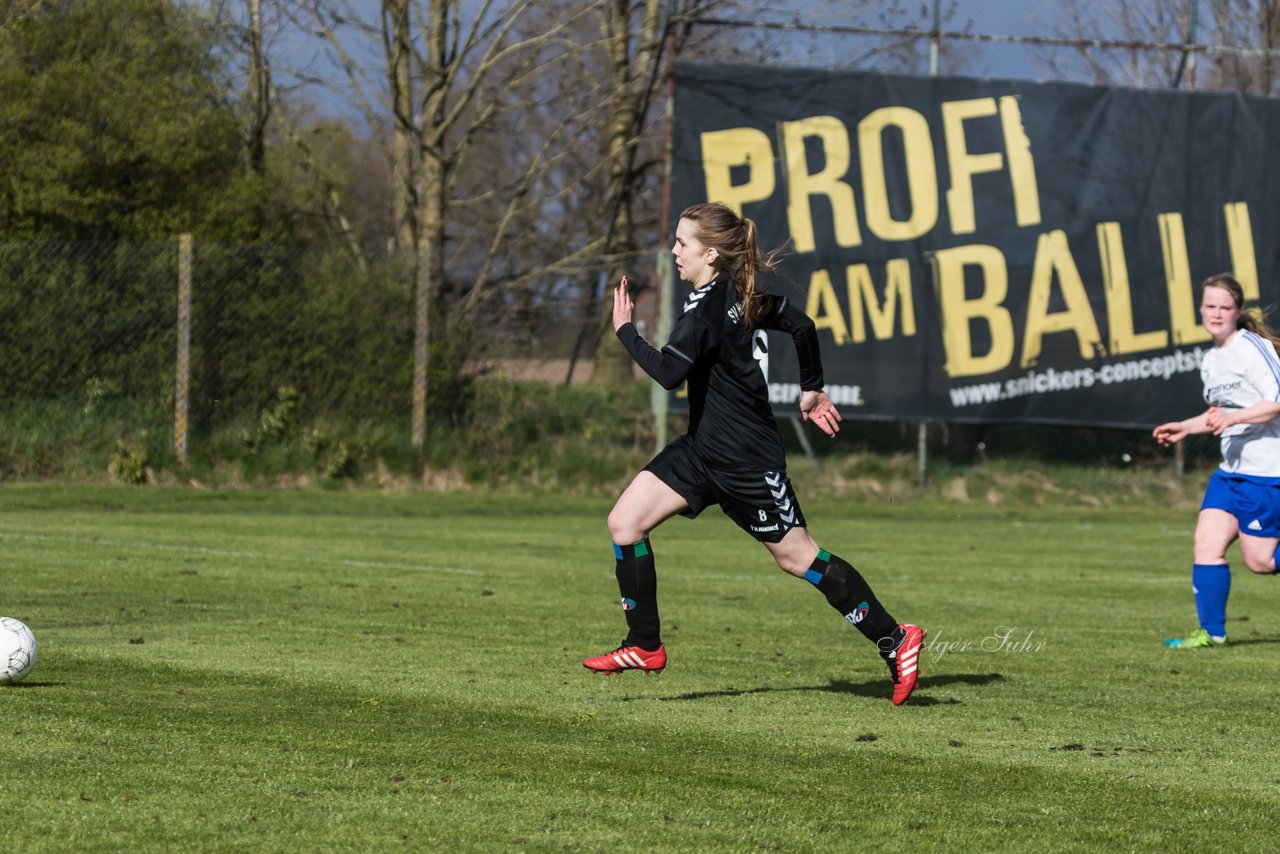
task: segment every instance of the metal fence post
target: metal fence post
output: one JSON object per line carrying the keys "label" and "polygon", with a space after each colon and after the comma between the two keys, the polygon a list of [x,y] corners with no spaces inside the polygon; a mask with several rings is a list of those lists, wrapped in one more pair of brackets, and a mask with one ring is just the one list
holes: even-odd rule
{"label": "metal fence post", "polygon": [[427,425],[426,405],[428,389],[429,330],[431,287],[428,253],[420,243],[416,251],[415,282],[415,331],[413,351],[414,355],[412,382],[412,412],[411,441],[420,459],[424,459]]}
{"label": "metal fence post", "polygon": [[191,295],[192,277],[192,234],[184,233],[179,236],[177,338],[176,352],[174,440],[175,453],[179,466],[188,466],[188,424],[190,369]]}
{"label": "metal fence post", "polygon": [[941,0],[933,0],[932,19],[929,46],[929,76],[937,76],[939,72],[941,29]]}
{"label": "metal fence post", "polygon": [[[671,254],[664,250],[658,250],[656,262],[656,275],[657,327],[654,341],[665,342],[670,335],[672,323],[670,302],[671,282]],[[654,418],[655,432],[655,454],[668,444],[669,392],[659,384],[651,383],[651,407]]]}
{"label": "metal fence post", "polygon": [[927,479],[927,422],[923,421],[918,423],[917,438],[917,445],[918,487],[925,487]]}
{"label": "metal fence post", "polygon": [[[666,72],[664,116],[666,124],[666,134],[664,142],[660,248],[656,252],[656,331],[655,340],[659,346],[669,338],[674,321],[671,303],[673,255],[661,243],[670,239],[671,225],[671,191],[675,114],[674,106],[675,90],[674,68],[676,56],[675,32],[669,21],[676,4],[671,1],[668,12],[668,22],[665,36],[669,60]],[[667,445],[669,438],[669,392],[656,383],[652,387],[651,403],[655,426],[655,454]]]}

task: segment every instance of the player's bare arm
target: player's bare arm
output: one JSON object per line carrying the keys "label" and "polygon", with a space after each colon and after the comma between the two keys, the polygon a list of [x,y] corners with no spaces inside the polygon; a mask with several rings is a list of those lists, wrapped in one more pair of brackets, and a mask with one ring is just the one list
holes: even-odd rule
{"label": "player's bare arm", "polygon": [[1205,413],[1207,425],[1214,434],[1219,435],[1226,429],[1237,424],[1260,424],[1269,422],[1280,416],[1280,402],[1262,400],[1247,407],[1236,410],[1226,410],[1216,407],[1212,407]]}
{"label": "player's bare arm", "polygon": [[1156,427],[1153,431],[1153,437],[1162,447],[1169,447],[1189,435],[1213,432],[1209,424],[1209,416],[1212,409],[1197,416],[1182,421],[1165,423]]}

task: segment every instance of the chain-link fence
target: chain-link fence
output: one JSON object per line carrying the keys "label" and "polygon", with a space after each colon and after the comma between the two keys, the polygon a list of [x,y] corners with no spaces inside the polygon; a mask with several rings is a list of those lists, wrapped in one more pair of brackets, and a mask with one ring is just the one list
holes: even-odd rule
{"label": "chain-link fence", "polygon": [[[59,436],[65,444],[142,446],[153,461],[180,463],[176,427],[207,440],[200,453],[218,456],[210,441],[252,442],[294,411],[348,425],[375,425],[409,445],[414,363],[415,293],[412,258],[357,258],[340,250],[194,244],[190,265],[190,342],[180,340],[180,256],[177,236],[169,242],[79,244],[0,241],[0,417],[9,459],[40,457],[38,434]],[[880,5],[861,15],[842,2],[803,17],[766,7],[757,18],[675,23],[693,28],[689,49],[714,59],[716,37],[751,29],[753,42],[738,46],[769,62],[850,66],[926,74],[951,74],[1270,93],[1280,64],[1259,3],[1146,3],[1152,15],[1135,15],[1140,4],[1032,3],[1013,15],[1003,2],[930,3]],[[458,423],[462,389],[479,376],[505,376],[557,385],[566,384],[584,316],[578,289],[560,282],[541,293],[531,287],[505,305],[480,341],[479,325],[436,320],[432,333],[428,405],[432,423]],[[970,425],[866,422],[851,430],[843,445],[877,453],[905,453],[964,465],[995,458],[1028,458],[1107,466],[1211,465],[1217,449],[1211,437],[1191,442],[1181,463],[1139,431],[1014,425]],[[650,290],[638,317],[656,331],[657,306]],[[572,370],[575,382],[590,374],[589,350]],[[40,471],[20,466],[0,460],[0,470]],[[185,378],[186,400],[174,401]]]}
{"label": "chain-link fence", "polygon": [[[416,323],[414,258],[394,255],[358,258],[347,251],[285,246],[227,246],[180,238],[166,243],[0,241],[0,475],[71,475],[134,466],[125,480],[143,479],[144,469],[209,471],[228,461],[267,471],[343,468],[343,460],[362,453],[367,464],[394,460],[397,471],[412,471],[423,461],[449,464],[451,454],[512,451],[537,436],[501,437],[497,434],[517,423],[520,434],[538,432],[536,412],[502,411],[536,405],[536,398],[482,389],[520,381],[554,389],[569,385],[568,354],[581,319],[576,301],[534,290],[518,300],[496,299],[465,312],[465,292],[445,286],[436,299],[429,328],[426,414],[431,436],[426,449],[411,443]],[[564,432],[586,417],[573,403],[564,406],[565,424],[545,424],[549,434]],[[630,424],[623,445],[648,442],[653,430]],[[589,361],[578,365],[572,382],[581,386],[592,370]]]}
{"label": "chain-link fence", "polygon": [[[113,459],[122,466],[131,448],[157,467],[183,468],[186,440],[205,465],[255,452],[279,433],[305,425],[314,443],[378,431],[408,456],[414,340],[412,272],[399,258],[359,265],[348,254],[281,247],[231,247],[196,243],[190,253],[189,344],[181,346],[183,271],[179,240],[167,243],[0,242],[0,425],[6,441],[0,448],[0,469],[29,474],[60,470],[60,464],[41,467],[41,455],[64,453],[67,445],[84,445],[86,471]],[[1010,458],[1117,467],[1173,467],[1172,456],[1156,449],[1148,434],[1135,431],[1018,425],[967,425],[873,421],[850,424],[838,449],[878,454],[921,454],[923,466],[939,460],[958,466]],[[487,342],[468,351],[460,370],[448,352],[436,351],[431,374],[431,421],[436,430],[457,423],[475,379],[529,381],[562,387],[576,314],[571,303],[553,301],[515,311]],[[1190,444],[1190,465],[1212,462],[1217,448],[1204,440]],[[783,435],[799,452],[831,453],[789,428]],[[638,426],[631,443],[650,442],[655,431]],[[590,363],[577,366],[579,380],[591,372]],[[441,331],[441,346],[447,347],[451,336]],[[539,339],[530,330],[552,330]]]}
{"label": "chain-link fence", "polygon": [[[185,463],[186,433],[208,438],[220,432],[251,447],[276,422],[294,410],[349,423],[373,420],[407,423],[413,335],[412,298],[403,267],[393,260],[361,267],[347,254],[282,247],[231,247],[196,243],[184,272],[178,240],[166,243],[98,243],[2,242],[0,246],[0,391],[7,470],[44,472],[41,456],[63,454],[71,443],[95,449],[100,462],[116,443],[157,465]],[[185,271],[190,304],[179,302]]]}
{"label": "chain-link fence", "polygon": [[[348,255],[278,247],[228,247],[198,243],[192,253],[190,372],[192,425],[211,426],[263,408],[283,386],[292,386],[319,411],[354,417],[403,415],[412,337],[412,301],[403,267],[393,262],[359,270]],[[4,309],[0,322],[0,392],[6,400],[60,400],[86,404],[126,397],[155,417],[166,417],[174,406],[179,300],[179,242],[81,244],[0,242],[0,304]]]}

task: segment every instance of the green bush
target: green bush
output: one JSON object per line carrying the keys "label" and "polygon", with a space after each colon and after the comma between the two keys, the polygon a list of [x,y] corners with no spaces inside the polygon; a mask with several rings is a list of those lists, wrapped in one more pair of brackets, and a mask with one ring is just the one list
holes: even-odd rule
{"label": "green bush", "polygon": [[111,458],[111,468],[115,473],[116,479],[126,484],[137,485],[145,483],[148,460],[146,452],[139,444],[121,439],[116,442],[116,449]]}
{"label": "green bush", "polygon": [[251,455],[256,455],[266,443],[278,443],[284,440],[296,429],[301,405],[301,396],[295,387],[283,386],[277,390],[275,402],[260,415],[256,430],[252,433],[244,429],[240,434],[241,442]]}
{"label": "green bush", "polygon": [[143,465],[158,469],[171,469],[176,465],[173,449],[172,414],[153,406],[117,397],[76,397],[66,399],[18,402],[0,406],[0,479],[33,478],[93,479],[105,477],[123,442],[144,460]]}
{"label": "green bush", "polygon": [[636,383],[620,389],[578,388],[488,380],[477,383],[473,407],[469,415],[469,428],[457,435],[454,451],[465,454],[467,480],[474,483],[562,483],[577,486],[599,486],[624,476],[652,447],[653,437],[647,383]]}

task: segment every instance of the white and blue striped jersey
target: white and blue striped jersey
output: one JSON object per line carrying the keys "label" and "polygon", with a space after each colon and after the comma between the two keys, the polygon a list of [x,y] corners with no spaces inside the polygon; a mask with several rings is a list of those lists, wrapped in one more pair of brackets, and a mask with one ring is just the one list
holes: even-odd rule
{"label": "white and blue striped jersey", "polygon": [[[1270,341],[1243,328],[1222,347],[1210,349],[1203,358],[1201,372],[1206,403],[1227,410],[1240,410],[1262,400],[1280,401],[1280,359]],[[1260,424],[1237,424],[1224,431],[1221,437],[1222,472],[1280,483],[1280,419]]]}

